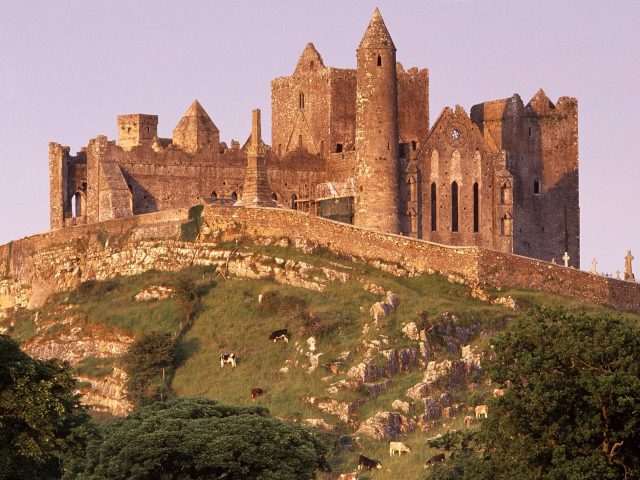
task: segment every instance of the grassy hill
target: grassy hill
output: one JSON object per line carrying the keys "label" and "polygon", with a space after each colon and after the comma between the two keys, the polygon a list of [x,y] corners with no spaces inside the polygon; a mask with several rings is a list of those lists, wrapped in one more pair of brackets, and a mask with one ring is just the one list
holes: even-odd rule
{"label": "grassy hill", "polygon": [[[559,305],[578,310],[594,310],[602,307],[587,306],[573,300],[525,291],[487,292],[493,296],[512,297],[518,306],[516,310],[473,297],[468,286],[451,283],[437,275],[398,277],[354,260],[341,258],[322,252],[313,255],[283,248],[246,245],[240,250],[310,264],[312,272],[325,267],[350,274],[347,282],[331,281],[323,293],[265,280],[218,276],[213,268],[194,268],[175,273],[153,271],[137,276],[83,284],[75,291],[57,295],[38,311],[17,311],[4,322],[13,336],[24,342],[47,337],[54,340],[70,334],[75,327],[100,335],[123,335],[133,337],[156,330],[177,334],[185,317],[177,297],[140,302],[134,300],[135,295],[152,286],[175,286],[184,278],[196,283],[200,296],[200,306],[190,327],[180,336],[179,365],[172,380],[172,389],[177,396],[202,396],[233,404],[251,404],[250,389],[261,387],[266,393],[255,402],[268,408],[273,415],[292,421],[321,418],[336,428],[331,432],[322,432],[328,441],[338,443],[340,435],[356,436],[354,427],[377,412],[392,411],[391,404],[396,398],[407,401],[406,390],[422,380],[425,364],[415,366],[412,371],[393,376],[388,387],[375,397],[362,389],[342,389],[331,395],[325,390],[330,384],[348,378],[346,372],[362,361],[363,353],[373,351],[373,361],[382,364],[385,358],[372,346],[380,341],[380,350],[416,347],[418,342],[403,335],[402,327],[410,322],[432,324],[446,312],[457,317],[457,328],[474,332],[470,343],[479,351],[490,351],[490,337],[536,304]],[[388,443],[361,435],[360,445],[353,451],[337,447],[331,460],[335,473],[354,471],[359,452],[382,461],[383,469],[361,476],[378,479],[420,479],[425,477],[423,462],[436,452],[427,448],[426,439],[448,430],[464,428],[462,419],[470,413],[466,409],[451,419],[441,419],[423,432],[418,429],[401,438],[413,448],[411,455],[389,458]],[[441,385],[428,394],[436,396],[446,391],[454,402],[464,403],[468,407],[489,401],[493,387],[478,376],[459,386]],[[364,401],[347,424],[301,399],[311,397],[330,397],[341,402]],[[109,374],[118,361],[118,356],[96,356],[85,357],[75,367],[79,375],[99,377]],[[374,322],[369,312],[370,305],[382,299],[382,294],[369,292],[371,284],[399,294],[400,304],[396,310]],[[459,350],[437,342],[432,345],[429,361],[461,358]],[[317,352],[321,352],[318,368],[309,373],[308,340],[312,335],[317,341]],[[290,333],[290,344],[269,342],[270,331],[286,327]],[[234,352],[238,359],[237,368],[220,367],[219,355],[226,352]],[[349,359],[341,363],[338,373],[332,373],[330,366],[345,352],[350,352]],[[414,402],[408,416],[424,414],[424,403]],[[475,383],[475,390],[470,389],[468,383]]]}

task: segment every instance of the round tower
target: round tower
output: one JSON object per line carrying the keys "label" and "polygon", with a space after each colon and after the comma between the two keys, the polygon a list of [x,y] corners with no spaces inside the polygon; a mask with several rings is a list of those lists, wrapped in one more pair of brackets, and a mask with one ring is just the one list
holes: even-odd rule
{"label": "round tower", "polygon": [[355,201],[354,224],[361,227],[392,233],[401,233],[400,212],[398,134],[398,113],[396,59],[396,49],[380,13],[377,7],[357,51],[356,137],[355,141],[357,165],[355,175],[355,184],[356,188]]}

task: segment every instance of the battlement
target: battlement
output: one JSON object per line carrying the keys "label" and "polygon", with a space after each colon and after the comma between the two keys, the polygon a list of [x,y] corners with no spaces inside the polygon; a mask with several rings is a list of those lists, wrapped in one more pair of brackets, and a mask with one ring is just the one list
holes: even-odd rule
{"label": "battlement", "polygon": [[140,145],[150,145],[157,136],[158,115],[138,114],[119,115],[117,118],[118,134],[118,143],[122,148],[127,149]]}

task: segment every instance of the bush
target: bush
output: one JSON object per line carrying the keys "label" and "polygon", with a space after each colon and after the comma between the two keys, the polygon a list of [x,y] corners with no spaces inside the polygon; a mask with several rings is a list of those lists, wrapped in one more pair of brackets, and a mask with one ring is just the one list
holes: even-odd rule
{"label": "bush", "polygon": [[273,289],[263,294],[262,300],[259,306],[261,313],[268,315],[297,314],[303,310],[306,306],[306,301],[298,297],[291,295],[282,295]]}
{"label": "bush", "polygon": [[218,404],[215,400],[201,399],[179,399],[142,408],[126,417],[107,424],[102,437],[90,444],[85,457],[76,461],[65,475],[66,480],[85,480],[103,478],[114,480],[154,480],[158,479],[193,480],[217,479],[240,480],[286,480],[313,479],[317,470],[328,470],[326,459],[327,448],[321,440],[304,427],[271,418],[266,409],[258,407],[237,407]]}
{"label": "bush", "polygon": [[181,237],[183,241],[190,242],[194,242],[199,236],[202,225],[202,217],[201,217],[204,207],[205,206],[200,204],[191,207],[188,212],[188,222],[181,225]]}
{"label": "bush", "polygon": [[165,400],[170,392],[170,382],[175,364],[175,343],[170,334],[158,332],[152,332],[141,337],[132,343],[123,358],[123,367],[129,377],[126,385],[127,397],[135,406],[147,405],[159,400]]}

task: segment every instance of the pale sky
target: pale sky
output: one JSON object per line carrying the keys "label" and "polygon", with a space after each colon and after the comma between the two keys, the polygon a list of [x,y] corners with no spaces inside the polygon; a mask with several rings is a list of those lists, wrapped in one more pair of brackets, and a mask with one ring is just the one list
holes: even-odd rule
{"label": "pale sky", "polygon": [[356,49],[375,7],[379,6],[405,69],[414,66],[430,68],[430,120],[435,120],[444,106],[462,105],[468,112],[473,104],[519,93],[525,103],[542,87],[554,102],[562,95],[578,97],[582,268],[589,269],[592,257],[599,259],[598,270],[612,273],[623,268],[627,248],[636,253],[635,273],[640,278],[640,157],[632,143],[640,137],[640,1],[636,0],[420,0],[226,1],[130,1],[30,1],[0,0],[0,244],[49,229],[48,141],[69,145],[74,153],[100,133],[115,139],[117,114],[136,113],[159,114],[159,135],[168,137],[190,103],[197,98],[221,131],[221,140],[244,139],[249,134],[252,108],[263,109],[263,137],[270,142],[270,79],[291,74],[308,40],[314,43],[327,65],[354,68]]}

